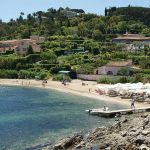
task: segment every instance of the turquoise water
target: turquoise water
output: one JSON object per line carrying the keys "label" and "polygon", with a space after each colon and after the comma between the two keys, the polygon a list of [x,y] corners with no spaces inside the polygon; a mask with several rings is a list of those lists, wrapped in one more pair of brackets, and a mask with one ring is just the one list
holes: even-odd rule
{"label": "turquoise water", "polygon": [[42,144],[49,143],[53,143],[57,139],[64,137],[75,132],[80,132],[78,131],[86,132],[93,128],[106,125],[110,125],[113,120],[111,120],[99,117],[90,116],[86,114],[84,110],[90,108],[96,108],[103,107],[105,104],[113,109],[120,108],[127,108],[127,106],[121,106],[114,103],[108,103],[105,101],[90,100],[89,98],[76,96],[75,95],[67,94],[51,90],[31,88],[13,87],[6,86],[1,86],[0,89],[0,150],[23,150]]}

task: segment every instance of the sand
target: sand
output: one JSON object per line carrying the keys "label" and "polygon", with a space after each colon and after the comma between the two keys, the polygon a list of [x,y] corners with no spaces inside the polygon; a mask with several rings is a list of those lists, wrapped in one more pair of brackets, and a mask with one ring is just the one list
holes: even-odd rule
{"label": "sand", "polygon": [[[42,81],[36,80],[31,80],[13,79],[0,79],[0,85],[6,85],[17,86],[34,87],[42,88],[51,89],[67,93],[75,94],[76,95],[88,97],[93,99],[102,100],[109,102],[113,102],[122,104],[127,105],[130,107],[130,100],[124,99],[119,98],[121,97],[111,97],[103,95],[98,95],[95,91],[97,85],[99,85],[95,82],[91,81],[88,81],[74,80],[70,83],[67,83],[67,84],[65,87],[61,82],[48,80],[48,83],[44,86],[42,85]],[[139,108],[140,107],[150,106],[150,104],[144,103],[138,103],[136,102],[135,106]],[[82,85],[82,83],[85,83],[85,86]],[[89,89],[91,89],[90,91],[89,93]]]}

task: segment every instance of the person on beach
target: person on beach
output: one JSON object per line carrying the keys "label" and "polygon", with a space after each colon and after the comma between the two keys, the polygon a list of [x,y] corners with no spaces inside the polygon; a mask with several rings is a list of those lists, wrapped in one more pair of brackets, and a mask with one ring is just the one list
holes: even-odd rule
{"label": "person on beach", "polygon": [[22,79],[21,85],[23,86],[23,81]]}
{"label": "person on beach", "polygon": [[108,111],[109,108],[105,106],[104,105],[103,111]]}
{"label": "person on beach", "polygon": [[91,93],[91,88],[89,88],[89,93]]}
{"label": "person on beach", "polygon": [[136,98],[134,94],[132,94],[131,105],[131,109],[134,110],[135,110],[135,98]]}
{"label": "person on beach", "polygon": [[44,79],[42,82],[42,85],[45,89],[45,84]]}

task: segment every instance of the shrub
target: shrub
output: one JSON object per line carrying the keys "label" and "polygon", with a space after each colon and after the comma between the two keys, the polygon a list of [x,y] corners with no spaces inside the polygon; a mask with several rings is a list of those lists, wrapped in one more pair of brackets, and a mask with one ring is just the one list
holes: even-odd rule
{"label": "shrub", "polygon": [[29,63],[34,63],[41,60],[41,55],[39,54],[31,54],[26,57],[25,58],[26,62]]}
{"label": "shrub", "polygon": [[31,78],[35,78],[35,72],[30,71],[26,70],[20,70],[18,74],[18,78],[23,79]]}
{"label": "shrub", "polygon": [[129,83],[130,81],[130,79],[126,77],[122,77],[117,81],[120,83]]}
{"label": "shrub", "polygon": [[43,60],[47,60],[49,64],[50,63],[51,64],[56,63],[57,59],[57,57],[54,53],[53,51],[46,51],[48,52],[43,52],[41,55],[41,56]]}
{"label": "shrub", "polygon": [[108,84],[113,84],[117,83],[117,80],[115,80],[110,78],[104,77],[106,78],[100,78],[97,82],[97,83]]}
{"label": "shrub", "polygon": [[39,79],[40,80],[47,79],[48,78],[48,74],[46,72],[42,72],[38,75]]}
{"label": "shrub", "polygon": [[0,70],[0,78],[6,78],[13,79],[17,79],[18,77],[18,72],[15,70]]}
{"label": "shrub", "polygon": [[133,82],[134,78],[132,77],[127,77],[123,76],[119,78],[120,77],[115,76],[117,77],[112,78],[104,77],[106,78],[101,78],[97,81],[98,83],[109,84],[123,83],[128,83]]}
{"label": "shrub", "polygon": [[127,68],[121,68],[118,72],[117,74],[120,75],[124,76],[128,76],[130,72],[131,71]]}
{"label": "shrub", "polygon": [[135,83],[138,82],[142,82],[143,76],[142,78],[142,74],[136,74],[134,77],[133,83],[134,81]]}
{"label": "shrub", "polygon": [[58,74],[53,76],[53,81],[58,81],[69,80],[70,81],[71,80],[69,76],[67,75],[62,74]]}

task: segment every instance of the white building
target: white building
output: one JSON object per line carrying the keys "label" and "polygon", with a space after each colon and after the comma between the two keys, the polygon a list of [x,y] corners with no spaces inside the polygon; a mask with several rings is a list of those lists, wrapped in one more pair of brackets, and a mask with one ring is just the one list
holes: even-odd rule
{"label": "white building", "polygon": [[114,38],[113,37],[112,42],[118,44],[123,44],[125,45],[125,49],[129,51],[137,51],[145,48],[143,47],[146,45],[150,46],[150,37],[146,37],[142,35],[138,34],[129,34],[127,33],[123,35],[116,38]]}
{"label": "white building", "polygon": [[95,74],[104,75],[117,75],[119,70],[122,68],[128,68],[129,70],[132,69],[133,66],[132,61],[133,60],[130,60],[126,61],[114,61],[110,62],[104,66],[100,67],[99,68],[95,70]]}

